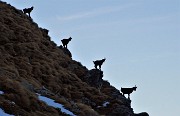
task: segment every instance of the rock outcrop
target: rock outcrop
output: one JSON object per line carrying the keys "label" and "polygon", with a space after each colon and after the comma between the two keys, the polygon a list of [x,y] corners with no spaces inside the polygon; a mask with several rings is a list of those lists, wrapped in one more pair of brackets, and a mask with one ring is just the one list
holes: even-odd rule
{"label": "rock outcrop", "polygon": [[101,89],[103,82],[103,78],[102,80],[103,76],[103,71],[101,71],[97,69],[93,69],[89,71],[88,71],[87,75],[84,77],[84,81],[88,83],[90,85],[98,89]]}

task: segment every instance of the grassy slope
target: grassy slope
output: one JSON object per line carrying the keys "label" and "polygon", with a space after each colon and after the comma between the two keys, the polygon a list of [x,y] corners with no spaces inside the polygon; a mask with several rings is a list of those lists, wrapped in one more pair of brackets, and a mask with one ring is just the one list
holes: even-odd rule
{"label": "grassy slope", "polygon": [[[38,92],[56,100],[57,102],[61,103],[76,114],[81,115],[90,115],[107,114],[111,114],[114,110],[119,108],[123,110],[119,113],[124,116],[133,112],[129,104],[130,101],[126,100],[119,92],[119,98],[114,98],[118,95],[112,96],[113,93],[118,93],[116,89],[107,82],[103,80],[103,85],[100,91],[95,87],[89,85],[86,79],[85,79],[89,71],[86,67],[82,66],[79,62],[72,60],[62,49],[58,48],[54,42],[50,38],[46,32],[46,30],[38,27],[38,25],[32,21],[32,19],[22,13],[23,12],[15,8],[0,1],[0,90],[4,91],[4,95],[0,95],[0,107],[9,113],[16,114],[36,116],[41,116],[51,115],[55,116],[60,115],[64,115],[59,110],[49,106],[43,102],[38,100],[36,93]],[[105,100],[111,103],[106,107],[102,107],[98,108],[98,106],[102,106]],[[47,90],[43,91],[43,85]],[[119,112],[120,110],[116,111]]]}

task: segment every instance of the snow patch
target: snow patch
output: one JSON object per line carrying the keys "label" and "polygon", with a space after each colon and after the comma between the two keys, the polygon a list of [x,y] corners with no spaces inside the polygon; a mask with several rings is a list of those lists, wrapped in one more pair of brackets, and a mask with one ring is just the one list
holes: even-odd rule
{"label": "snow patch", "polygon": [[5,93],[2,91],[0,91],[0,95],[3,94]]}
{"label": "snow patch", "polygon": [[64,108],[62,104],[57,103],[56,104],[54,100],[40,95],[38,93],[38,98],[43,101],[47,103],[49,106],[52,106],[56,108],[60,108],[62,112],[72,116],[77,116],[74,114],[70,111]]}
{"label": "snow patch", "polygon": [[0,107],[0,116],[15,116],[13,115],[12,115],[5,113]]}
{"label": "snow patch", "polygon": [[12,101],[11,103],[14,104],[16,103]]}
{"label": "snow patch", "polygon": [[106,106],[110,104],[110,103],[106,101],[106,102],[103,103],[103,107],[108,107]]}
{"label": "snow patch", "polygon": [[97,106],[97,108],[106,107],[108,107],[106,106],[110,104],[111,103],[106,101],[101,105],[103,106]]}

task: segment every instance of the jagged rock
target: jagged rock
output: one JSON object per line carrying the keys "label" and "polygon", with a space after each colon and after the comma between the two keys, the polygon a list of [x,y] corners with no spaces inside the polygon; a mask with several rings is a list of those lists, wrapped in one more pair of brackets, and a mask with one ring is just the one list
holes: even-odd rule
{"label": "jagged rock", "polygon": [[96,106],[96,103],[91,101],[91,100],[85,97],[82,98],[82,103],[92,106]]}
{"label": "jagged rock", "polygon": [[25,81],[25,80],[21,82],[22,86],[23,86],[28,90],[32,92],[35,92],[35,90],[34,86],[27,81]]}
{"label": "jagged rock", "polygon": [[59,49],[61,49],[64,53],[64,54],[68,55],[71,59],[72,57],[72,55],[70,51],[66,48],[65,48],[61,45],[60,44]]}
{"label": "jagged rock", "polygon": [[78,106],[74,101],[70,101],[70,103],[72,107],[72,111],[78,113],[80,112],[80,108]]}
{"label": "jagged rock", "polygon": [[37,89],[33,90],[37,93],[41,94],[39,95],[48,96],[54,96],[55,94],[43,86],[43,87],[39,89]]}
{"label": "jagged rock", "polygon": [[101,71],[97,69],[94,69],[90,70],[87,74],[84,79],[85,79],[86,82],[90,85],[99,89],[101,88],[103,83],[103,78],[102,80],[103,76],[103,71]]}
{"label": "jagged rock", "polygon": [[113,109],[111,113],[107,114],[107,116],[134,116],[134,113],[130,110],[129,109],[129,108],[123,105],[119,105],[117,106]]}

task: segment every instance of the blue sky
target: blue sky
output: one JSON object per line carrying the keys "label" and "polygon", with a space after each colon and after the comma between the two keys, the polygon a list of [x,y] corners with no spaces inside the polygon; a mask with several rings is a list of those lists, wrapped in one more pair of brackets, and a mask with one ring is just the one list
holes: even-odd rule
{"label": "blue sky", "polygon": [[34,21],[38,23],[40,27],[46,28],[50,31],[50,35],[53,41],[54,41],[59,45],[61,44],[60,39],[71,37],[73,38],[68,47],[72,54],[75,60],[79,61],[89,69],[93,69],[93,60],[100,59],[106,57],[106,61],[102,67],[104,74],[104,79],[107,80],[118,89],[122,87],[131,87],[135,85],[138,87],[136,92],[132,93],[131,97],[132,101],[132,106],[135,112],[147,111],[152,116],[178,116],[180,101],[178,96],[180,96],[180,71],[180,0],[50,0],[43,0],[43,2],[39,0],[24,1],[20,0],[5,0],[9,3],[19,9],[34,6],[34,9],[31,15]]}

